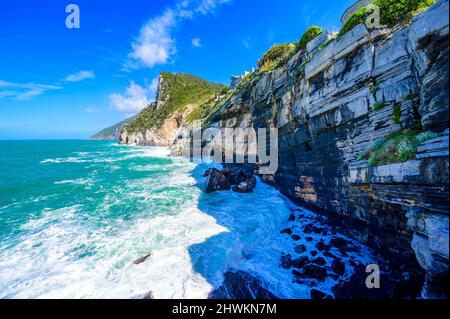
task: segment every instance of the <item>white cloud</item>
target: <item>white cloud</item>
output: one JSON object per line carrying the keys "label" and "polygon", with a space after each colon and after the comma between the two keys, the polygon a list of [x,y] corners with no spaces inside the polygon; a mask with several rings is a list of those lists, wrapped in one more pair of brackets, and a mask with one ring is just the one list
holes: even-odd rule
{"label": "white cloud", "polygon": [[0,99],[4,99],[9,98],[18,100],[22,101],[29,100],[34,97],[39,96],[43,94],[48,91],[59,90],[63,89],[63,87],[54,85],[48,85],[33,83],[16,83],[4,81],[0,80]]}
{"label": "white cloud", "polygon": [[89,79],[95,79],[95,73],[92,71],[83,70],[83,71],[78,72],[70,75],[65,78],[65,81],[70,82],[78,82]]}
{"label": "white cloud", "polygon": [[163,15],[156,18],[147,23],[141,30],[137,41],[133,42],[132,47],[133,50],[129,57],[136,61],[140,61],[144,65],[150,68],[158,64],[166,64],[171,56],[176,53],[176,49],[174,41],[171,37],[170,32],[176,22],[175,15],[172,10],[167,10]]}
{"label": "white cloud", "polygon": [[213,13],[221,5],[231,2],[231,0],[182,0],[173,7],[168,9],[161,15],[150,20],[141,28],[139,36],[132,42],[132,52],[129,54],[124,66],[124,70],[135,69],[142,67],[152,68],[156,65],[161,65],[169,63],[171,58],[175,55],[177,51],[174,38],[172,33],[178,24],[186,20],[191,20],[200,15],[205,15]]}
{"label": "white cloud", "polygon": [[223,4],[226,4],[231,2],[231,0],[201,0],[196,9],[196,11],[204,15],[209,14],[214,12],[217,7]]}
{"label": "white cloud", "polygon": [[112,108],[122,113],[129,115],[133,115],[139,112],[150,104],[154,99],[155,94],[157,86],[157,82],[153,80],[151,85],[144,88],[132,81],[124,94],[119,94],[115,93],[108,96]]}
{"label": "white cloud", "polygon": [[194,38],[196,39],[192,39],[192,46],[196,47],[197,48],[203,47],[202,46],[202,44],[200,38]]}

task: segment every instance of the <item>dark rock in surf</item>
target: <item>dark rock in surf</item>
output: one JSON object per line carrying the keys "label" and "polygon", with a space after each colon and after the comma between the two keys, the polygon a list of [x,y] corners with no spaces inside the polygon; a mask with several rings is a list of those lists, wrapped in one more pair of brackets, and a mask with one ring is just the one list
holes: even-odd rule
{"label": "dark rock in surf", "polygon": [[145,300],[151,300],[155,299],[152,292],[150,291],[149,293],[145,295],[142,299]]}
{"label": "dark rock in surf", "polygon": [[138,265],[145,262],[145,261],[149,259],[152,255],[150,252],[149,254],[140,258],[136,259],[133,263],[134,265]]}
{"label": "dark rock in surf", "polygon": [[319,281],[324,281],[328,274],[328,272],[326,269],[314,264],[310,264],[312,263],[306,265],[299,271],[294,270],[293,273],[295,277],[299,277],[303,279],[315,279]]}
{"label": "dark rock in surf", "polygon": [[332,261],[331,270],[335,273],[342,276],[343,275],[345,274],[345,269],[346,271],[345,265],[343,262],[337,259],[336,259]]}
{"label": "dark rock in surf", "polygon": [[292,261],[292,266],[295,268],[300,269],[304,267],[308,262],[309,264],[309,258],[307,256],[303,256],[301,257],[296,259]]}
{"label": "dark rock in surf", "polygon": [[240,183],[232,188],[233,192],[244,193],[251,193],[256,186],[256,179],[253,175],[252,177],[248,178],[244,181]]}
{"label": "dark rock in surf", "polygon": [[290,254],[286,255],[282,255],[280,263],[282,268],[286,269],[290,269],[292,266],[292,258]]}
{"label": "dark rock in surf", "polygon": [[320,257],[317,258],[312,261],[315,265],[316,264],[320,266],[322,266],[326,265],[326,262],[324,258]]}
{"label": "dark rock in surf", "polygon": [[212,193],[216,191],[229,190],[231,189],[231,185],[230,183],[224,175],[218,170],[214,168],[209,170],[210,171],[208,176],[207,177],[206,185],[205,190],[206,193]]}

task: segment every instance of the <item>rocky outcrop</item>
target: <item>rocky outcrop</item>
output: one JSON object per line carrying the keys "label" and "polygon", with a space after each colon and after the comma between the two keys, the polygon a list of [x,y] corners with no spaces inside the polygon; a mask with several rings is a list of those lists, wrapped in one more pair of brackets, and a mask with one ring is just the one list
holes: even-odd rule
{"label": "rocky outcrop", "polygon": [[205,177],[207,177],[205,185],[205,193],[212,193],[218,191],[222,191],[231,190],[238,193],[251,193],[256,186],[257,182],[255,177],[251,168],[240,167],[242,168],[228,166],[228,167],[221,171],[215,168],[208,169],[205,173]]}
{"label": "rocky outcrop", "polygon": [[188,122],[196,119],[198,109],[202,107],[202,104],[219,96],[226,89],[226,85],[212,83],[189,74],[161,72],[159,80],[156,101],[143,110],[137,115],[130,122],[123,126],[119,136],[120,144],[124,145],[145,146],[164,146],[168,147],[173,145],[174,141],[178,140],[179,130]]}
{"label": "rocky outcrop", "polygon": [[[162,146],[169,147],[175,139],[177,133],[186,117],[190,113],[186,112],[177,112],[165,120],[161,127],[149,129],[145,130],[145,132],[137,132],[129,133],[126,126],[122,127],[119,138],[120,144],[124,145],[143,146]],[[156,102],[149,107],[152,108],[156,107]]]}
{"label": "rocky outcrop", "polygon": [[[247,85],[236,93],[214,116],[215,126],[226,128],[232,127],[279,128],[279,170],[275,175],[263,177],[294,201],[314,211],[327,214],[343,225],[347,234],[377,249],[385,258],[399,267],[425,269],[427,276],[422,297],[442,297],[448,293],[440,288],[448,273],[448,62],[448,1],[439,1],[426,11],[416,16],[410,25],[396,29],[369,30],[362,24],[324,47],[301,51],[284,66],[270,73],[257,76]],[[425,129],[441,134],[439,138],[420,145],[416,159],[405,163],[373,167],[358,157],[374,143],[394,133],[421,125]]]}

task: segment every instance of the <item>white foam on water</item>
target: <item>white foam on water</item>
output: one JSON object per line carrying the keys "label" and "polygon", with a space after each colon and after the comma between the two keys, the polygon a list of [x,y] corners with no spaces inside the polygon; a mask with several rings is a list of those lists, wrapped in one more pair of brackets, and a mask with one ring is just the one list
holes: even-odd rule
{"label": "white foam on water", "polygon": [[[11,248],[0,244],[0,298],[135,298],[152,293],[155,298],[207,298],[211,291],[222,284],[224,272],[232,269],[246,271],[261,279],[270,290],[280,297],[289,298],[309,298],[310,286],[293,283],[291,271],[279,267],[281,254],[294,250],[292,240],[279,232],[289,226],[290,204],[278,191],[259,181],[253,194],[240,194],[229,192],[205,194],[201,191],[204,170],[209,166],[203,164],[199,167],[182,159],[173,159],[170,164],[164,165],[171,170],[161,176],[118,181],[111,193],[105,196],[93,216],[87,213],[83,203],[55,210],[45,209],[42,214],[21,227],[22,233],[15,246]],[[136,212],[133,219],[115,218],[101,221],[100,228],[98,217],[101,212],[110,210],[114,205],[137,202],[146,204],[141,212]],[[125,156],[157,158],[169,156],[166,148],[134,148],[118,149]],[[327,292],[335,282],[330,279],[319,287]],[[150,253],[151,257],[137,266],[132,262]],[[174,203],[169,206],[159,207],[158,201]],[[80,179],[60,182],[68,183],[87,181]]]}
{"label": "white foam on water", "polygon": [[129,153],[123,158],[127,159],[139,157],[166,158],[170,156],[170,149],[166,147],[138,147],[136,150],[136,147],[129,147],[129,149],[121,152],[125,153]]}
{"label": "white foam on water", "polygon": [[76,185],[84,185],[89,184],[93,182],[93,179],[78,179],[74,180],[65,180],[54,182],[55,185],[75,184]]}
{"label": "white foam on water", "polygon": [[[8,250],[0,255],[0,297],[5,298],[130,298],[150,292],[157,298],[206,298],[212,287],[204,278],[192,269],[188,247],[227,230],[215,223],[214,219],[195,209],[187,207],[175,216],[161,216],[154,218],[136,220],[133,224],[117,230],[117,226],[94,231],[88,230],[81,220],[74,217],[83,207],[73,207],[56,211],[48,211],[43,218],[31,221],[22,228],[31,231],[14,249]],[[94,246],[95,254],[81,259],[74,256],[79,245]],[[133,261],[147,254],[151,252],[153,256],[141,265],[134,265]],[[56,215],[60,218],[60,222],[55,222]]]}

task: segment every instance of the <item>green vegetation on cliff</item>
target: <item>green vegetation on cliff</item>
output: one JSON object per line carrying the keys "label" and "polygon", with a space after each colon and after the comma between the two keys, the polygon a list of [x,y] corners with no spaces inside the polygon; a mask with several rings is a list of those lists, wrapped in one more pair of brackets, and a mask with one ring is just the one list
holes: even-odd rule
{"label": "green vegetation on cliff", "polygon": [[258,62],[259,72],[262,73],[270,72],[279,67],[283,65],[292,58],[296,51],[296,45],[289,43],[281,44],[272,46],[264,55]]}
{"label": "green vegetation on cliff", "polygon": [[[436,0],[376,0],[372,3],[380,8],[380,20],[381,24],[391,27],[398,25],[398,24],[406,22],[411,19],[417,14],[425,10],[436,2]],[[359,24],[364,23],[371,12],[370,5],[361,8],[352,15],[343,26],[338,35],[339,37],[347,33]]]}
{"label": "green vegetation on cliff", "polygon": [[157,105],[153,104],[142,111],[127,127],[128,133],[143,132],[149,129],[161,127],[165,120],[176,112],[181,110],[188,105],[194,105],[196,108],[224,90],[227,86],[220,84],[212,83],[198,77],[188,74],[176,74],[165,72],[160,74],[160,84]]}
{"label": "green vegetation on cliff", "polygon": [[270,48],[263,56],[258,62],[258,70],[261,74],[273,71],[277,68],[282,66],[288,62],[295,54],[301,50],[305,49],[308,43],[325,31],[317,26],[311,26],[304,33],[299,41],[292,43],[288,43],[275,45]]}
{"label": "green vegetation on cliff", "polygon": [[231,90],[227,88],[223,90],[218,94],[214,96],[204,103],[195,109],[187,116],[186,121],[187,123],[191,123],[197,120],[202,120],[204,125],[208,125],[214,113],[218,111],[231,96],[237,91]]}
{"label": "green vegetation on cliff", "polygon": [[436,0],[375,0],[374,3],[376,5],[380,8],[380,18],[382,24],[390,26],[394,26],[398,24],[406,21],[412,18],[417,14],[425,10],[436,2]]}
{"label": "green vegetation on cliff", "polygon": [[365,12],[367,11],[367,7],[362,7],[354,13],[353,14],[347,21],[343,26],[338,35],[338,37],[340,37],[347,33],[355,27],[360,24],[365,22],[368,16],[369,15]]}
{"label": "green vegetation on cliff", "polygon": [[417,151],[419,145],[428,140],[438,137],[438,135],[429,131],[421,132],[414,130],[406,130],[404,131],[394,133],[384,139],[373,144],[367,151],[360,155],[359,160],[368,160],[370,166],[377,166],[395,163],[402,163],[415,158]]}
{"label": "green vegetation on cliff", "polygon": [[308,43],[315,39],[317,37],[325,31],[321,28],[317,26],[310,26],[305,32],[298,43],[298,48],[300,49],[304,49],[306,48]]}

